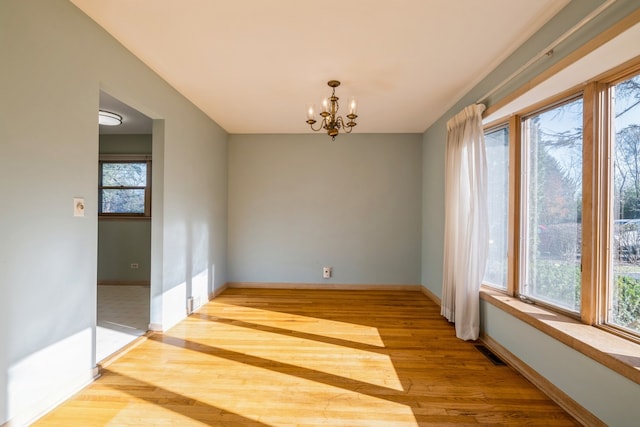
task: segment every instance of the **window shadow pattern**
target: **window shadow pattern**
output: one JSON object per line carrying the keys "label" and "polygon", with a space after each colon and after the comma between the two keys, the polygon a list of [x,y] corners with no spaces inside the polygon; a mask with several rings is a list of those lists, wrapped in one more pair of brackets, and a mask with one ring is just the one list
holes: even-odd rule
{"label": "window shadow pattern", "polygon": [[[104,376],[76,397],[76,405],[123,405],[116,414],[119,425],[144,425],[155,417],[179,417],[181,425],[226,425],[311,426],[316,425],[351,426],[494,425],[578,425],[570,416],[511,368],[493,364],[475,348],[474,343],[457,340],[452,325],[439,315],[439,308],[419,292],[391,291],[283,290],[229,289],[166,333],[155,335],[110,365]],[[136,401],[145,403],[143,412],[135,412]],[[139,423],[124,424],[127,418]]]}

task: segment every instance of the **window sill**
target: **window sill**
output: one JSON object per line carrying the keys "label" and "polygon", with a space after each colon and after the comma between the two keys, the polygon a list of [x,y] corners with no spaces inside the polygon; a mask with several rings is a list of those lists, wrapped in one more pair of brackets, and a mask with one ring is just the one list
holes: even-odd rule
{"label": "window sill", "polygon": [[131,220],[151,220],[151,216],[137,216],[117,215],[99,215],[98,218],[99,221],[108,220],[113,220],[117,221],[124,220],[130,221]]}
{"label": "window sill", "polygon": [[545,309],[539,306],[525,303],[516,298],[484,286],[480,290],[480,298],[499,308],[579,352],[640,385],[640,345],[593,326],[587,325],[567,316]]}

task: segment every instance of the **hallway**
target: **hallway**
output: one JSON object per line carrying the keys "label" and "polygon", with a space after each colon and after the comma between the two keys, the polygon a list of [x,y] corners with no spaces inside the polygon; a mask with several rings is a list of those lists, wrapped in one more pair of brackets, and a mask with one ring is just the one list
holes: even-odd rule
{"label": "hallway", "polygon": [[144,334],[148,331],[150,307],[149,286],[130,286],[98,285],[98,294],[96,344],[96,359],[98,363]]}

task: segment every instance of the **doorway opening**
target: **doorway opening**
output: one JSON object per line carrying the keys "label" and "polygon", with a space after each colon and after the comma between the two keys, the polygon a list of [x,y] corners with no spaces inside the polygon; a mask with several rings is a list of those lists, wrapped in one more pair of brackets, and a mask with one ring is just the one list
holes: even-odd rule
{"label": "doorway opening", "polygon": [[150,322],[151,240],[151,184],[153,120],[106,93],[101,91],[99,109],[122,118],[120,124],[99,126],[99,157],[98,174],[99,178],[98,199],[98,261],[97,294],[96,360],[100,362],[146,333]]}

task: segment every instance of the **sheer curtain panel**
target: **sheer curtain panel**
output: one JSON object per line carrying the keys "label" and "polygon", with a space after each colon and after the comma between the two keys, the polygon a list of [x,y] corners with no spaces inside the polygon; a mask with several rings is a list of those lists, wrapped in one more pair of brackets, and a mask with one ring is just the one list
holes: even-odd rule
{"label": "sheer curtain panel", "polygon": [[467,107],[447,122],[447,136],[445,178],[445,213],[443,285],[441,307],[441,314],[455,324],[456,336],[464,340],[476,340],[479,335],[479,289],[486,265],[488,245],[487,169],[484,136],[482,125],[482,113],[485,109],[484,105],[476,104]]}

